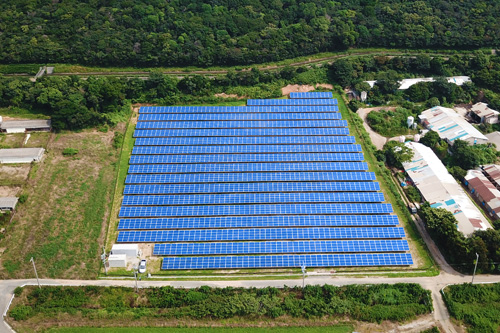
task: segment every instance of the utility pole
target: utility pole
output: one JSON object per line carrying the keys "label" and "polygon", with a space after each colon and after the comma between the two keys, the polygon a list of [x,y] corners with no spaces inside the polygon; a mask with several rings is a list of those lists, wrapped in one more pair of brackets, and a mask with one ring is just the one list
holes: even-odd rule
{"label": "utility pole", "polygon": [[135,267],[133,267],[134,272],[135,284],[136,293],[138,293],[138,282],[137,278],[138,272],[138,267],[133,266]]}
{"label": "utility pole", "polygon": [[32,262],[33,266],[37,281],[39,289],[41,289],[41,288],[37,272],[34,259],[35,258],[31,257],[30,262]]}
{"label": "utility pole", "polygon": [[104,267],[105,273],[106,277],[107,276],[107,272],[106,259],[106,253],[104,245],[102,248],[103,250],[103,254],[101,255],[101,259]]}
{"label": "utility pole", "polygon": [[305,281],[306,267],[305,265],[302,265],[301,268],[303,275],[303,284],[302,288],[304,289],[305,285]]}
{"label": "utility pole", "polygon": [[479,255],[480,254],[476,253],[476,260],[474,270],[471,284],[473,284],[476,271],[479,257]]}

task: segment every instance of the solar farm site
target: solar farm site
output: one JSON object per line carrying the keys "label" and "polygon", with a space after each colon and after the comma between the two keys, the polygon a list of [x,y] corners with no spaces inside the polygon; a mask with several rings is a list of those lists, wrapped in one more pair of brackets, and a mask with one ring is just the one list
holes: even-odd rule
{"label": "solar farm site", "polygon": [[170,107],[141,107],[134,135],[136,139],[129,165],[118,227],[117,243],[154,243],[153,255],[163,258],[161,269],[167,270],[322,267],[408,266],[413,263],[404,231],[390,205],[386,203],[373,173],[368,171],[361,148],[349,134],[346,121],[341,119],[337,101],[330,93],[291,93],[289,99],[247,100],[247,106],[196,107],[192,106]]}

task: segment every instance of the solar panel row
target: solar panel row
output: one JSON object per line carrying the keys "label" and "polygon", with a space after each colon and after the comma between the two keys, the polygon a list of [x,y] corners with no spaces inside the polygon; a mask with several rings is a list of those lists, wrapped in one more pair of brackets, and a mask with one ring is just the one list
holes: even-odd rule
{"label": "solar panel row", "polygon": [[275,153],[277,154],[270,153],[268,154],[224,154],[200,155],[132,155],[128,164],[179,164],[202,163],[240,163],[273,162],[325,162],[348,161],[363,161],[364,158],[362,153]]}
{"label": "solar panel row", "polygon": [[176,194],[189,193],[193,194],[198,193],[259,193],[264,192],[271,193],[278,192],[282,193],[299,192],[362,192],[379,191],[381,186],[376,182],[294,182],[289,183],[232,183],[186,184],[178,184],[158,185],[154,184],[140,185],[126,185],[124,191],[124,195],[139,194]]}
{"label": "solar panel row", "polygon": [[327,253],[350,252],[401,252],[408,251],[409,247],[406,240],[360,240],[338,241],[320,240],[322,241],[274,241],[252,242],[226,242],[204,243],[181,243],[155,244],[152,255],[178,256],[187,255],[214,255],[237,254],[269,254],[310,253]]}
{"label": "solar panel row", "polygon": [[212,194],[180,195],[124,195],[122,206],[153,206],[188,205],[204,205],[265,203],[269,204],[274,203],[315,203],[358,202],[383,202],[384,198],[382,193],[361,192],[331,193],[326,193],[266,193]]}
{"label": "solar panel row", "polygon": [[119,217],[190,217],[229,216],[280,215],[333,215],[337,214],[341,215],[348,214],[387,214],[393,212],[391,204],[360,204],[356,203],[348,204],[335,204],[330,203],[326,204],[275,204],[243,205],[192,206],[147,206],[143,207],[129,206],[122,206],[119,213]]}
{"label": "solar panel row", "polygon": [[274,228],[268,229],[260,228],[238,229],[214,229],[192,230],[146,230],[120,231],[118,235],[118,242],[131,242],[135,243],[146,242],[194,242],[227,241],[264,240],[278,240],[283,239],[287,240],[328,239],[397,239],[405,237],[403,229],[399,227],[367,228],[360,227],[344,228],[339,227],[337,228]]}
{"label": "solar panel row", "polygon": [[138,118],[138,122],[149,121],[160,121],[169,123],[172,122],[199,121],[219,121],[223,122],[228,121],[280,121],[285,120],[289,121],[314,120],[337,120],[341,119],[341,114],[337,112],[327,112],[315,113],[311,112],[303,113],[285,113],[231,113],[181,114],[140,114]]}
{"label": "solar panel row", "polygon": [[209,257],[171,257],[163,259],[162,266],[162,270],[203,269],[227,269],[250,268],[276,268],[299,267],[304,266],[308,268],[315,267],[350,267],[354,266],[358,267],[365,266],[403,266],[412,265],[413,261],[409,253],[365,253],[363,254],[322,254],[300,255],[278,255],[256,256],[231,256]]}
{"label": "solar panel row", "polygon": [[266,128],[330,128],[347,127],[347,122],[344,120],[305,120],[301,121],[289,120],[291,121],[284,120],[282,121],[193,121],[171,122],[138,122],[135,129],[235,129]]}
{"label": "solar panel row", "polygon": [[122,219],[119,221],[118,230],[132,230],[173,229],[209,229],[232,228],[243,228],[296,227],[332,227],[375,226],[379,227],[388,226],[397,226],[399,222],[396,215],[312,215],[310,216],[244,216],[214,217],[172,218],[142,218]]}
{"label": "solar panel row", "polygon": [[125,184],[158,184],[181,183],[209,183],[258,182],[292,182],[298,179],[304,182],[307,181],[371,181],[375,180],[375,175],[371,172],[270,172],[266,173],[213,173],[207,174],[203,173],[189,174],[129,174],[126,178]]}
{"label": "solar panel row", "polygon": [[302,105],[300,106],[162,106],[158,107],[144,106],[139,109],[139,114],[146,114],[151,113],[155,114],[168,113],[184,114],[185,113],[200,113],[204,114],[209,113],[262,113],[290,113],[321,112],[338,112],[339,110],[337,105]]}
{"label": "solar panel row", "polygon": [[316,145],[325,144],[348,144],[355,143],[355,140],[353,136],[276,136],[274,137],[171,137],[165,138],[161,137],[147,138],[137,138],[135,142],[135,146],[184,146],[207,145],[258,145],[291,144],[312,144]]}
{"label": "solar panel row", "polygon": [[306,171],[365,171],[369,169],[365,162],[339,162],[309,163],[305,162],[303,163],[237,163],[231,164],[227,163],[209,164],[138,164],[130,165],[127,173],[132,174],[169,173],[214,173],[237,172],[272,172],[285,171],[289,172]]}
{"label": "solar panel row", "polygon": [[234,137],[257,136],[320,136],[343,135],[349,135],[349,130],[345,127],[338,128],[250,128],[228,129],[176,129],[154,130],[144,130],[136,129],[134,132],[134,137]]}
{"label": "solar panel row", "polygon": [[292,106],[311,105],[338,105],[337,99],[247,99],[247,106],[281,106],[288,105]]}
{"label": "solar panel row", "polygon": [[316,98],[323,99],[329,99],[333,98],[333,96],[332,92],[292,92],[289,94],[289,98],[294,99],[318,99]]}
{"label": "solar panel row", "polygon": [[340,152],[362,152],[361,145],[355,144],[346,145],[342,144],[325,144],[323,145],[232,145],[210,146],[137,146],[133,148],[132,154],[137,155],[160,155],[164,154],[173,155],[200,154],[232,154],[255,153],[313,153],[317,152],[321,153]]}

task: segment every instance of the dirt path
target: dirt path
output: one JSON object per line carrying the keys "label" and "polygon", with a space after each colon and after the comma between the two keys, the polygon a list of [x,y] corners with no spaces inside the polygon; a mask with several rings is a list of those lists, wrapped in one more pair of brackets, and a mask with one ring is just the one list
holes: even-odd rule
{"label": "dirt path", "polygon": [[395,107],[377,107],[373,108],[362,108],[358,109],[357,113],[363,121],[363,125],[366,130],[368,133],[372,142],[377,149],[382,149],[385,144],[388,140],[387,138],[373,131],[366,121],[366,118],[368,114],[372,111],[387,110],[395,109]]}

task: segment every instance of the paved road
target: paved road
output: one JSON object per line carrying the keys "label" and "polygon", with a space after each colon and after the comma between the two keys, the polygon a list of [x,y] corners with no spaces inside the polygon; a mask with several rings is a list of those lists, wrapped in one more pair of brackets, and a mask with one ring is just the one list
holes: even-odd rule
{"label": "paved road", "polygon": [[[401,283],[417,283],[426,289],[431,290],[435,310],[433,314],[435,320],[442,328],[446,332],[457,332],[449,320],[449,315],[440,295],[440,290],[448,284],[453,284],[470,282],[472,277],[443,272],[441,275],[434,277],[410,277],[398,278],[376,277],[330,276],[310,276],[305,279],[306,284],[315,285],[331,284],[339,286],[353,284],[379,284],[386,283],[390,284]],[[205,285],[216,287],[224,287],[228,286],[239,287],[264,287],[271,286],[275,287],[292,286],[302,286],[302,279],[296,279],[294,280],[249,280],[227,281],[161,281],[147,280],[139,282],[139,287],[144,287],[167,286],[193,288]],[[43,279],[39,281],[45,285],[87,285],[110,286],[119,286],[134,287],[134,280],[51,280]],[[27,284],[36,284],[36,279],[29,279],[27,280],[6,280],[0,281],[0,312],[4,313],[12,297],[12,293],[15,287]],[[478,275],[475,279],[475,283],[500,283],[500,276]],[[0,327],[0,332],[12,332],[3,321]]]}

